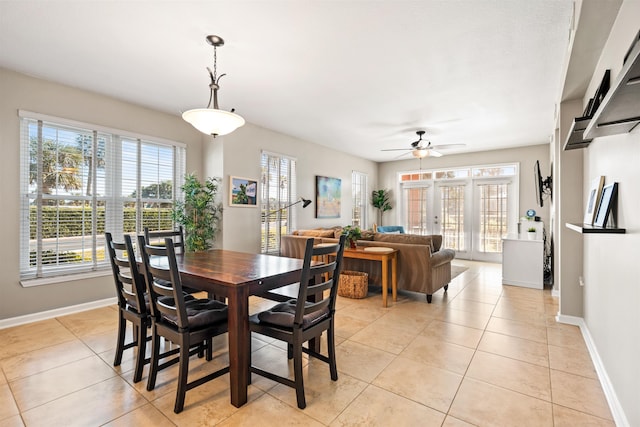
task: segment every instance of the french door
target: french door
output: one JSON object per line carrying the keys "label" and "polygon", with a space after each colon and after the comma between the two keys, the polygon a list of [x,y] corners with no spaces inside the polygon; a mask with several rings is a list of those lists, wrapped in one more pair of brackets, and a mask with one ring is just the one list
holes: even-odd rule
{"label": "french door", "polygon": [[496,262],[500,262],[502,255],[502,238],[509,233],[513,233],[517,219],[517,177],[507,178],[474,178],[450,180],[413,182],[402,184],[404,224],[407,233],[418,234],[441,234],[443,238],[443,247],[455,250],[457,258]]}

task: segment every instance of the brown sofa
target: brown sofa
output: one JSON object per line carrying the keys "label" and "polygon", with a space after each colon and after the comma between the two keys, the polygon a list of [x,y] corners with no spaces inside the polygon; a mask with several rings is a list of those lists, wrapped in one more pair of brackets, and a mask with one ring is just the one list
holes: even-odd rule
{"label": "brown sofa", "polygon": [[[446,291],[451,278],[451,262],[456,253],[450,249],[441,249],[442,241],[442,236],[438,235],[423,236],[406,234],[372,233],[369,240],[357,240],[358,247],[381,246],[398,249],[397,279],[399,289],[426,294],[427,302],[431,302],[433,293],[442,288]],[[309,230],[296,232],[292,235],[281,236],[281,255],[301,259],[304,255],[304,244],[309,237],[313,237],[318,243],[336,241],[335,237],[341,231],[334,229],[325,230]],[[368,272],[370,284],[381,286],[381,267],[380,263],[354,259],[345,258],[343,262],[343,269]]]}

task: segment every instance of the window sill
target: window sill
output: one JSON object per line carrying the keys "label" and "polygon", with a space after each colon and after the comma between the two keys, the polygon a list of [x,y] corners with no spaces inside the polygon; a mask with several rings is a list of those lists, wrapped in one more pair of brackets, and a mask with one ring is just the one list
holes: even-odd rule
{"label": "window sill", "polygon": [[42,278],[26,279],[20,280],[21,286],[26,288],[31,287],[53,284],[68,282],[73,281],[93,278],[107,276],[112,274],[111,270],[107,269],[95,271],[64,275],[54,276]]}

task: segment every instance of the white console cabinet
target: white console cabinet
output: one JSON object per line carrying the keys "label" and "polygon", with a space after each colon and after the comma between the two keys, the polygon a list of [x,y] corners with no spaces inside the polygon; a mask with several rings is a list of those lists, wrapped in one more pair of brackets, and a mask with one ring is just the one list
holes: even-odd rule
{"label": "white console cabinet", "polygon": [[543,240],[529,240],[526,235],[522,239],[515,235],[503,239],[502,283],[506,285],[512,285],[538,289],[543,289],[544,277],[544,247]]}

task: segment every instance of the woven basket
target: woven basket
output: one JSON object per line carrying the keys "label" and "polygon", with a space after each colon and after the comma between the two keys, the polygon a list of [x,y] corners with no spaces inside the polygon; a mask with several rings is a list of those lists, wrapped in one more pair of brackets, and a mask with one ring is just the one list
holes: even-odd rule
{"label": "woven basket", "polygon": [[368,274],[364,272],[352,271],[345,270],[340,273],[340,276],[338,288],[338,295],[343,297],[359,299],[367,297],[368,289]]}

